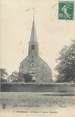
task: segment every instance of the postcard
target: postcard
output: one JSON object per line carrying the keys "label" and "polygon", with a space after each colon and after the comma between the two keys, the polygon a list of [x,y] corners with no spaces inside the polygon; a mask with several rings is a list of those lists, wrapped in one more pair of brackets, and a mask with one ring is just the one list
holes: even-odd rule
{"label": "postcard", "polygon": [[0,0],[0,117],[42,117],[40,116],[47,117],[75,117],[75,1],[73,0]]}

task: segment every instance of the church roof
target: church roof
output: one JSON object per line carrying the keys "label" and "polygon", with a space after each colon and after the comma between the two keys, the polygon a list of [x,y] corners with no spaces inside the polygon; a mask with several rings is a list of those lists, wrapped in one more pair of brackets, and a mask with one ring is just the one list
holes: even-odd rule
{"label": "church roof", "polygon": [[[30,39],[29,44],[28,52],[28,56],[30,56],[33,57],[31,56],[37,57],[38,55],[38,47],[37,36],[36,32],[34,18],[33,20],[32,27]],[[30,59],[31,59],[31,58],[30,57]]]}
{"label": "church roof", "polygon": [[33,19],[32,28],[30,40],[31,43],[37,42],[37,36],[35,26],[35,21]]}

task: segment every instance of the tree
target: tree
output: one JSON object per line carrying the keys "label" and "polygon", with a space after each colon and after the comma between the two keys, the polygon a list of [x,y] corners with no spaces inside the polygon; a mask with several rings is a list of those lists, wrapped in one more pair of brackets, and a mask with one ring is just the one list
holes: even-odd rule
{"label": "tree", "polygon": [[8,77],[9,81],[14,82],[18,82],[18,72],[17,71],[13,71],[15,72],[11,72],[13,73]]}
{"label": "tree", "polygon": [[3,82],[7,82],[6,78],[5,77],[9,74],[5,71],[7,70],[3,68],[0,68],[0,81]]}
{"label": "tree", "polygon": [[73,82],[71,81],[75,82],[75,40],[73,40],[71,45],[70,46],[66,46],[60,51],[60,55],[58,59],[58,63],[56,67],[57,73],[58,71],[57,78],[57,82]]}

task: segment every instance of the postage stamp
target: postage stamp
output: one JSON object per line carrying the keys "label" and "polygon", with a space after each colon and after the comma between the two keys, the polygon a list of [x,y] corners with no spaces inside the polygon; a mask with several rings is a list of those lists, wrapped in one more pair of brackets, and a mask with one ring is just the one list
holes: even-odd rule
{"label": "postage stamp", "polygon": [[74,18],[74,1],[59,1],[58,6],[58,19],[65,20],[73,20]]}

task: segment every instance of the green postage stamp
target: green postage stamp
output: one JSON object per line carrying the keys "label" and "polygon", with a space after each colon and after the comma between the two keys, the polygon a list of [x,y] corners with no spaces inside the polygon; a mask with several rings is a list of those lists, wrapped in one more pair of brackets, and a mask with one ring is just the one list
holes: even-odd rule
{"label": "green postage stamp", "polygon": [[58,8],[58,18],[64,20],[73,20],[74,18],[74,1],[59,1]]}

